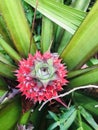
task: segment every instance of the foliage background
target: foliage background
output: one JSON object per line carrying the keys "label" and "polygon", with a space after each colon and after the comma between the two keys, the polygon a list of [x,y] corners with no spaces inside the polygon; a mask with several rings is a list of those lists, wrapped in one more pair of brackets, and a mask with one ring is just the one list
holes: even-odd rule
{"label": "foliage background", "polygon": [[[98,130],[98,107],[97,109],[98,101],[98,89],[89,88],[82,91],[80,90],[72,93],[62,98],[63,102],[66,102],[69,106],[69,108],[63,108],[63,106],[55,101],[54,100],[49,103],[40,111],[38,111],[40,104],[33,105],[33,103],[21,96],[21,94],[17,91],[15,87],[17,84],[13,71],[17,69],[17,65],[20,59],[24,57],[25,59],[28,55],[28,51],[30,46],[30,39],[32,33],[32,45],[30,53],[34,54],[38,48],[43,54],[45,51],[58,52],[60,56],[66,64],[69,72],[68,75],[69,84],[62,93],[70,90],[71,89],[85,85],[97,85],[98,81],[98,62],[97,58],[98,46],[98,23],[98,1],[92,0],[84,0],[84,2],[79,0],[64,0],[66,1],[60,0],[53,0],[49,1],[43,0],[38,1],[38,5],[36,14],[36,18],[34,23],[34,28],[32,31],[32,22],[34,17],[36,2],[35,0],[13,0],[5,1],[0,0],[0,130],[11,130],[15,129],[22,130],[31,129],[40,130],[46,129],[50,130],[55,129],[65,130],[69,129],[78,130]],[[85,69],[83,65],[87,65]],[[32,109],[34,110],[32,113]],[[83,68],[80,67],[83,66]]]}

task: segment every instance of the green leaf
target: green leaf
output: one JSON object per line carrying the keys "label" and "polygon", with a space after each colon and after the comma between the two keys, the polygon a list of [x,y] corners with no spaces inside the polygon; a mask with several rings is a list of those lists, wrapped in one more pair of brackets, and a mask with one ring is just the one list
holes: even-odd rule
{"label": "green leaf", "polygon": [[87,62],[88,67],[89,66],[92,66],[98,64],[98,59],[92,58]]}
{"label": "green leaf", "polygon": [[82,127],[80,127],[76,130],[93,130],[90,126],[83,122],[82,123]]}
{"label": "green leaf", "polygon": [[51,130],[57,127],[58,125],[60,128],[60,130],[65,130],[70,127],[71,123],[72,125],[73,119],[74,119],[76,114],[76,110],[74,106],[71,107],[67,109],[63,108],[65,109],[61,111],[63,112],[57,116],[55,113],[49,111],[49,113],[51,116],[55,121],[55,123],[51,124],[48,129],[49,130]]}
{"label": "green leaf", "polygon": [[50,111],[48,111],[50,116],[56,121],[60,120],[59,119],[56,114]]}
{"label": "green leaf", "polygon": [[6,105],[3,109],[0,110],[0,130],[5,130],[3,129],[8,130],[12,130],[13,128],[16,124],[20,116],[21,108],[21,107],[20,103],[19,98],[18,99],[14,99],[11,103]]}
{"label": "green leaf", "polygon": [[86,111],[82,106],[79,106],[79,111],[80,109],[81,114],[90,125],[96,130],[98,129],[98,125],[95,121],[91,114]]}
{"label": "green leaf", "polygon": [[[57,52],[58,52],[58,49],[58,48],[61,43],[62,38],[64,34],[65,30],[61,27],[55,24],[54,29],[54,35],[55,35],[54,39],[54,43],[53,50]],[[65,41],[64,43],[66,44]],[[69,32],[68,31],[68,33],[69,33]],[[58,54],[59,54],[60,53],[58,53]]]}
{"label": "green leaf", "polygon": [[31,6],[27,4],[24,0],[22,0],[22,3],[26,17],[29,23],[30,27],[32,26],[32,22],[34,14],[34,11],[33,11]]}
{"label": "green leaf", "polygon": [[75,0],[74,2],[73,0],[71,6],[76,8],[77,9],[81,10],[86,11],[90,3],[90,0],[85,0],[79,1],[81,0]]}
{"label": "green leaf", "polygon": [[83,22],[76,33],[75,33],[74,37],[73,37],[68,45],[64,50],[61,55],[61,59],[62,57],[64,61],[67,65],[69,70],[71,70],[76,69],[81,67],[85,62],[86,61],[98,51],[98,35],[97,37],[98,31],[98,12],[97,14],[98,6],[98,1],[96,1],[96,3],[92,9]]}
{"label": "green leaf", "polygon": [[0,61],[11,66],[15,66],[6,58],[6,56],[1,53],[0,54]]}
{"label": "green leaf", "polygon": [[97,79],[98,75],[98,66],[93,66],[95,67],[85,69],[83,70],[76,71],[69,74],[69,77],[72,78],[68,80],[70,80],[69,85],[71,87],[83,86],[84,85],[94,84],[98,83],[98,77]]}
{"label": "green leaf", "polygon": [[23,124],[23,125],[27,123],[29,119],[31,112],[31,110],[28,111],[22,114],[20,119],[19,124]]}
{"label": "green leaf", "polygon": [[4,20],[2,16],[0,14],[0,34],[5,40],[7,42],[11,45],[12,45],[12,41],[11,41],[9,33],[6,27],[5,21]]}
{"label": "green leaf", "polygon": [[21,58],[17,52],[7,43],[0,37],[0,44],[3,48],[9,55],[10,56],[16,61],[19,61]]}
{"label": "green leaf", "polygon": [[42,21],[42,27],[41,40],[41,49],[43,53],[47,51],[51,51],[50,50],[53,40],[53,22],[51,21],[47,18],[43,16]]}
{"label": "green leaf", "polygon": [[98,108],[95,107],[95,105],[98,105],[98,101],[90,97],[83,94],[77,93],[75,92],[73,97],[74,101],[74,102],[76,105],[77,107],[77,105],[80,106],[80,105],[84,107],[86,109],[93,115],[98,117]]}
{"label": "green leaf", "polygon": [[57,122],[56,122],[50,125],[47,130],[52,130],[56,128],[56,127],[60,125],[59,121]]}
{"label": "green leaf", "polygon": [[79,110],[77,110],[77,113],[78,117],[77,118],[78,122],[76,123],[81,127],[78,129],[83,130],[82,120],[81,115]]}
{"label": "green leaf", "polygon": [[70,33],[66,31],[65,31],[62,38],[60,42],[60,44],[58,48],[58,54],[60,55],[63,51],[65,47],[66,47],[73,35]]}
{"label": "green leaf", "polygon": [[16,70],[16,67],[12,66],[10,66],[1,62],[0,63],[0,75],[8,78],[15,79],[13,72]]}
{"label": "green leaf", "polygon": [[8,85],[5,80],[1,77],[0,78],[0,90],[5,90],[3,91],[7,90],[7,87]]}
{"label": "green leaf", "polygon": [[[81,23],[86,15],[84,12],[76,10],[72,8],[62,4],[62,3],[57,2],[54,0],[49,1],[47,0],[41,0],[39,1],[38,2],[38,7],[37,7],[38,11],[54,22],[60,26],[73,34],[76,30],[77,28]],[[36,0],[23,0],[32,6],[33,7],[35,7],[36,5]]]}
{"label": "green leaf", "polygon": [[[58,48],[58,53],[61,54],[64,49],[70,41],[73,35],[70,33],[66,31],[65,31],[62,37],[60,44]],[[72,0],[71,7],[72,7],[79,10],[86,11],[88,7],[90,0],[81,0],[83,1],[78,0],[74,0],[73,2]]]}
{"label": "green leaf", "polygon": [[44,126],[46,122],[46,116],[47,106],[40,111],[38,110],[40,105],[36,107],[37,108],[33,110],[35,111],[32,112],[31,118],[30,116],[30,121],[33,123],[35,130],[44,130]]}
{"label": "green leaf", "polygon": [[[76,124],[80,127],[76,130],[92,130],[90,126],[89,126],[85,123],[83,122],[80,111],[78,108],[77,113],[78,114],[77,121],[74,123],[78,123]],[[81,106],[80,105],[80,107],[81,107]]]}
{"label": "green leaf", "polygon": [[77,70],[69,71],[68,75],[68,79],[70,79],[74,78],[83,74],[87,74],[86,73],[98,68],[98,66],[96,64],[95,66],[84,68],[86,69],[81,69]]}
{"label": "green leaf", "polygon": [[[26,20],[24,12],[22,7],[21,0],[17,0],[19,1],[15,0],[14,1],[12,0],[8,0],[10,1],[4,0],[2,3],[2,0],[0,0],[0,10],[2,14],[2,16],[3,16],[6,23],[6,24],[11,36],[12,41],[13,39],[14,45],[18,51],[22,56],[27,56],[28,54],[30,42],[30,37],[31,33],[30,32],[29,25],[27,24],[27,20]],[[32,46],[33,46],[32,51],[33,55],[35,53],[36,49],[33,38],[32,41]]]}
{"label": "green leaf", "polygon": [[69,119],[69,118],[75,110],[75,107],[73,106],[69,108],[66,110],[67,111],[63,113],[61,117],[60,115],[60,123],[62,123]]}
{"label": "green leaf", "polygon": [[60,125],[60,130],[68,130],[68,129],[71,125],[75,119],[76,117],[77,111],[75,110],[70,116],[67,121],[63,124]]}

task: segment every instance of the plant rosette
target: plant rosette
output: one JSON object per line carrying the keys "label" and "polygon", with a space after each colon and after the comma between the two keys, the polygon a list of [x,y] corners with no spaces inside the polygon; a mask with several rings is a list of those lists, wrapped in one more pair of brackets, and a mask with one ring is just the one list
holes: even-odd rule
{"label": "plant rosette", "polygon": [[29,55],[27,59],[28,60],[22,59],[19,63],[19,67],[16,71],[17,81],[20,83],[17,86],[22,93],[22,94],[26,96],[26,98],[30,98],[29,99],[34,101],[34,103],[39,102],[45,101],[53,97],[58,95],[58,91],[59,92],[63,90],[63,86],[67,84],[68,82],[66,78],[67,74],[67,72],[66,68],[63,63],[60,62],[62,61],[56,53],[54,53],[46,52],[42,55],[38,50],[33,57],[30,53]]}

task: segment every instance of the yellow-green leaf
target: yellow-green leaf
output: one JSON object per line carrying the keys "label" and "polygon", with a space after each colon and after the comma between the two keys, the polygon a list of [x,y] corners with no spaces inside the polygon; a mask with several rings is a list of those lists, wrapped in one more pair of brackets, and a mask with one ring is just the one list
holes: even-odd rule
{"label": "yellow-green leaf", "polygon": [[[11,36],[11,40],[12,39],[17,50],[21,55],[26,57],[28,54],[30,43],[30,38],[31,34],[28,23],[27,22],[24,12],[22,7],[21,0],[3,0],[3,3],[2,0],[0,0],[0,9],[2,16],[3,16],[6,23],[6,24]],[[36,47],[34,43],[34,41],[32,38],[32,52],[33,54],[36,50]]]}
{"label": "yellow-green leaf", "polygon": [[80,68],[85,62],[86,61],[98,51],[98,28],[97,30],[98,26],[98,12],[97,14],[98,8],[98,0],[88,15],[85,19],[81,26],[79,27],[78,31],[77,31],[72,39],[68,45],[64,50],[61,55],[61,56],[66,64],[67,64],[69,70]]}
{"label": "yellow-green leaf", "polygon": [[[38,0],[38,6],[37,8],[39,12],[40,12],[55,23],[59,25],[60,26],[73,34],[76,30],[77,28],[81,23],[86,15],[87,14],[81,11],[77,10],[76,10],[72,8],[62,4],[62,3],[57,2],[54,0]],[[23,0],[26,2],[31,5],[31,6],[36,7],[36,0]]]}
{"label": "yellow-green leaf", "polygon": [[8,104],[0,110],[0,130],[13,130],[14,125],[16,125],[18,120],[19,120],[20,115],[21,111],[21,107],[19,97],[18,99],[14,99],[10,104]]}

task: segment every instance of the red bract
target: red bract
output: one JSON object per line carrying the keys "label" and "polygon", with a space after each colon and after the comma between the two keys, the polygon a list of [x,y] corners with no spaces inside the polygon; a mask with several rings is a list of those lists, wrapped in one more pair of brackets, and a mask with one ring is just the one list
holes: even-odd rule
{"label": "red bract", "polygon": [[19,88],[23,95],[24,95],[31,100],[32,100],[36,103],[37,101],[41,102],[42,101],[46,101],[46,100],[58,95],[58,92],[62,90],[63,89],[62,86],[67,84],[68,81],[66,79],[67,71],[65,67],[61,62],[61,59],[59,59],[58,55],[54,53],[53,54],[48,52],[44,53],[43,56],[40,52],[36,52],[36,53],[33,57],[30,53],[29,56],[26,61],[25,59],[24,59],[19,62],[19,68],[16,72],[17,80],[19,83],[20,84],[16,87]]}

